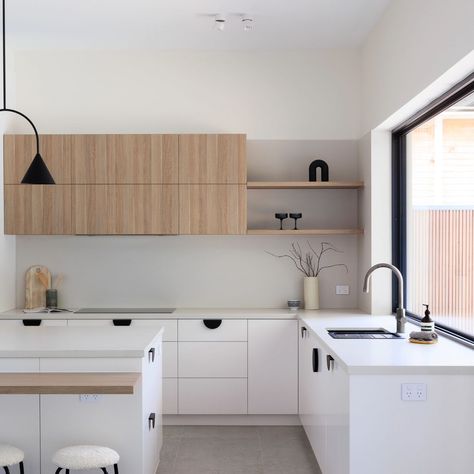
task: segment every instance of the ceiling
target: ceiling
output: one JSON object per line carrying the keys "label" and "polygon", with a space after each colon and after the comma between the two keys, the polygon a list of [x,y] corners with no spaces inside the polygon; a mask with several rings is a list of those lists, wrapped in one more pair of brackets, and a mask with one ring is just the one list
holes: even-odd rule
{"label": "ceiling", "polygon": [[[128,0],[24,0],[7,0],[7,28],[9,45],[18,48],[102,48],[179,49],[294,49],[356,47],[361,43],[379,19],[391,0]],[[227,20],[225,31],[221,32],[213,28],[213,16],[216,12],[226,14]],[[239,17],[241,13],[252,14],[255,26],[252,31],[244,32]]]}

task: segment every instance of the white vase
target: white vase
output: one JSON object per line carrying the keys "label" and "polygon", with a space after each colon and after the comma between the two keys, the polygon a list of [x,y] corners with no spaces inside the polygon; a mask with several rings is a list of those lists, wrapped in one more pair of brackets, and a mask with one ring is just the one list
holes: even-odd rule
{"label": "white vase", "polygon": [[319,286],[318,277],[304,277],[304,299],[305,309],[310,310],[319,310]]}

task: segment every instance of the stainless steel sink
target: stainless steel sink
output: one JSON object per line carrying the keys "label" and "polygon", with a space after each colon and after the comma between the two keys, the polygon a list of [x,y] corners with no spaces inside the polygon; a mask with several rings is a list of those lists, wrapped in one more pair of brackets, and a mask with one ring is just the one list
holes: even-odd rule
{"label": "stainless steel sink", "polygon": [[401,339],[401,336],[395,333],[392,333],[387,330],[383,328],[338,328],[336,329],[328,329],[328,333],[332,338],[337,339]]}

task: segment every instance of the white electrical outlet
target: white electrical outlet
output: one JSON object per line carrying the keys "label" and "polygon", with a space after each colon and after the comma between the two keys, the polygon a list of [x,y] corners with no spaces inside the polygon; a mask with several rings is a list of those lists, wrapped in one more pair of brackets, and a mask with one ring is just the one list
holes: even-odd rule
{"label": "white electrical outlet", "polygon": [[427,401],[427,385],[424,383],[403,383],[401,386],[401,396],[402,400],[407,401]]}
{"label": "white electrical outlet", "polygon": [[336,295],[349,295],[349,286],[347,285],[336,285]]}
{"label": "white electrical outlet", "polygon": [[83,403],[95,403],[99,401],[101,397],[100,395],[96,394],[82,394],[80,395],[79,396],[79,401]]}

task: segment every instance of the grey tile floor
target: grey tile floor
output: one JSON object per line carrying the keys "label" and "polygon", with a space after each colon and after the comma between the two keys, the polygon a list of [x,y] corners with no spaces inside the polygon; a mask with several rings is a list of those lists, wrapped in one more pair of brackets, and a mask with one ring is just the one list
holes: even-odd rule
{"label": "grey tile floor", "polygon": [[164,441],[159,469],[156,474],[320,474],[320,470],[303,429],[297,426],[267,426],[164,426]]}

